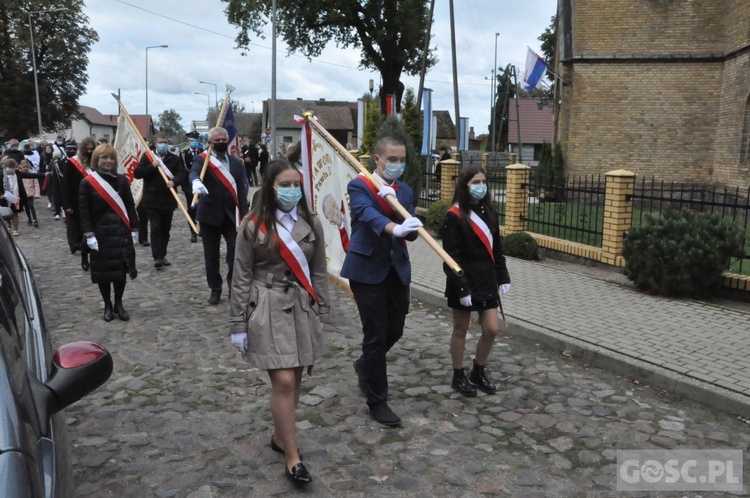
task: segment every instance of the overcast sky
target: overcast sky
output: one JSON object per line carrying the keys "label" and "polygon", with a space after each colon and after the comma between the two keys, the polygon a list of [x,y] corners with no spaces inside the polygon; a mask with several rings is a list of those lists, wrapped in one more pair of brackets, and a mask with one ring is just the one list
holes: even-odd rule
{"label": "overcast sky", "polygon": [[[182,0],[86,0],[84,11],[101,40],[92,47],[88,70],[89,82],[79,104],[93,107],[105,114],[117,114],[117,104],[111,94],[120,91],[124,105],[130,114],[144,114],[146,105],[146,46],[165,45],[169,47],[148,49],[148,111],[156,120],[161,112],[170,108],[179,112],[186,130],[191,120],[205,120],[208,103],[214,105],[216,93],[222,99],[227,83],[235,87],[232,97],[245,105],[247,111],[261,112],[262,101],[271,98],[271,39],[253,39],[249,55],[243,56],[235,47],[236,29],[227,23],[223,3],[218,0],[187,1]],[[528,46],[539,53],[539,37],[556,11],[557,0],[454,0],[460,110],[478,134],[485,133],[490,121],[491,86],[489,81],[495,58],[495,33],[499,33],[497,40],[497,65],[504,68],[509,63],[516,65],[521,79]],[[331,43],[320,57],[311,61],[300,55],[287,55],[286,46],[280,39],[277,43],[277,99],[298,98],[355,101],[368,91],[368,80],[374,78],[377,92],[380,74],[358,69],[359,50],[339,50]],[[448,0],[437,0],[431,46],[436,47],[439,63],[426,74],[425,86],[433,90],[433,110],[454,110]],[[420,78],[401,76],[405,85],[417,91]],[[216,83],[216,87],[198,81]]]}

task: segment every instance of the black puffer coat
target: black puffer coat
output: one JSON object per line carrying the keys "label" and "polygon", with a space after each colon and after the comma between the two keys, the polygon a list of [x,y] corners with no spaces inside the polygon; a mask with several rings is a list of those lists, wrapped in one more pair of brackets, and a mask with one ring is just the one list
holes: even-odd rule
{"label": "black puffer coat", "polygon": [[[139,163],[135,169],[134,173],[134,177],[144,180],[143,192],[140,202],[139,207],[146,209],[173,210],[177,208],[177,200],[171,193],[158,169],[149,160],[147,154],[143,154]],[[168,153],[161,158],[165,165],[174,176],[173,182],[176,187],[182,185],[186,174],[187,174],[180,158],[172,153]],[[152,153],[156,156],[156,151]]]}
{"label": "black puffer coat", "polygon": [[[81,182],[79,193],[79,208],[81,229],[85,237],[95,236],[99,247],[99,251],[90,251],[90,271],[92,283],[105,283],[117,281],[125,281],[127,272],[133,274],[135,269],[135,250],[130,230],[110,206],[92,186],[88,178]],[[129,184],[125,176],[96,171],[119,194],[124,204],[133,230],[137,230],[138,220]]]}
{"label": "black puffer coat", "polygon": [[[493,244],[494,264],[487,250],[471,227],[465,220],[451,212],[447,212],[444,218],[442,230],[443,249],[459,264],[465,273],[459,277],[444,262],[443,267],[447,278],[445,294],[449,300],[456,301],[460,298],[470,294],[474,303],[493,300],[498,298],[498,285],[511,282],[502,251],[501,241],[497,227],[489,227],[493,233]],[[484,212],[484,207],[480,205],[472,205],[471,209],[489,226],[488,217]]]}

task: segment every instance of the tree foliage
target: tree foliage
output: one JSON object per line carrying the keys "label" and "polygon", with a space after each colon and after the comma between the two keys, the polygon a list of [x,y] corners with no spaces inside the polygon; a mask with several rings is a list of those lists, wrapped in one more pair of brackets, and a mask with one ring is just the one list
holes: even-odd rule
{"label": "tree foliage", "polygon": [[[550,18],[550,24],[538,38],[541,42],[541,49],[542,55],[550,67],[554,64],[556,43],[556,24],[557,16],[555,15]],[[549,71],[547,71],[546,76],[550,82],[554,82],[554,75]]]}
{"label": "tree foliage", "polygon": [[[429,0],[306,0],[277,0],[277,31],[292,52],[299,52],[310,58],[319,56],[328,43],[333,42],[340,48],[360,49],[360,68],[376,70],[381,74],[382,84],[380,91],[381,109],[385,109],[385,95],[396,94],[398,105],[405,86],[400,81],[401,74],[416,75],[420,70],[429,15]],[[264,38],[263,31],[271,23],[272,3],[266,0],[221,0],[228,4],[226,11],[228,21],[240,29],[236,38],[237,46],[249,52],[252,34]],[[436,59],[431,53],[427,59],[427,69],[436,63]]]}
{"label": "tree foliage", "polygon": [[[32,14],[38,85],[43,129],[50,131],[70,127],[72,120],[78,116],[78,99],[84,93],[87,80],[88,53],[98,38],[96,31],[89,27],[89,19],[83,12],[84,0],[52,0],[28,5],[23,2],[5,6],[0,12],[0,113],[0,134],[21,139],[38,133],[36,101],[29,26],[29,16],[25,9],[46,11]],[[68,11],[50,12],[48,11],[65,7]]]}
{"label": "tree foliage", "polygon": [[370,102],[365,105],[366,112],[365,121],[365,128],[359,150],[360,154],[365,154],[372,155],[374,148],[378,131],[382,123],[383,119],[378,110],[378,105],[374,102]]}
{"label": "tree foliage", "polygon": [[157,124],[161,132],[166,133],[169,137],[174,138],[182,139],[183,129],[181,123],[182,117],[173,109],[168,109],[159,114]]}

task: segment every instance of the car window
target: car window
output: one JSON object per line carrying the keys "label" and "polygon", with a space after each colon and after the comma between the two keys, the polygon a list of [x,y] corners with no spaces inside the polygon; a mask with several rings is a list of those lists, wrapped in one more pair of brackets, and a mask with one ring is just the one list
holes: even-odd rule
{"label": "car window", "polygon": [[11,277],[0,252],[0,336],[8,365],[14,390],[21,387],[26,369],[26,359],[23,332],[26,318],[17,287]]}

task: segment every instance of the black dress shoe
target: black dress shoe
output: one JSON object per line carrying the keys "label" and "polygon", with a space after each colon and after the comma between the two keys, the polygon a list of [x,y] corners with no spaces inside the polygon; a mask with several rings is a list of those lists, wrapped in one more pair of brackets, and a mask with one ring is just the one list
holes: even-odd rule
{"label": "black dress shoe", "polygon": [[162,259],[155,259],[154,262],[154,267],[156,268],[160,268],[165,265]]}
{"label": "black dress shoe", "polygon": [[[285,452],[284,449],[279,446],[278,445],[275,441],[272,434],[271,442],[271,446],[270,444],[272,450],[285,456]],[[300,460],[304,460],[302,454],[298,452],[298,457],[299,455]]]}
{"label": "black dress shoe", "polygon": [[190,242],[193,243],[197,243],[198,239],[197,236],[198,235],[194,233],[191,235]]}
{"label": "black dress shoe", "polygon": [[113,320],[114,318],[113,309],[111,304],[107,304],[105,303],[103,318],[104,321],[109,322]]}
{"label": "black dress shoe", "polygon": [[164,267],[165,266],[171,266],[172,263],[168,261],[166,257],[164,258],[162,258],[161,261]]}
{"label": "black dress shoe", "polygon": [[115,314],[116,313],[120,320],[124,321],[128,321],[129,319],[129,315],[122,305],[122,303],[115,303],[114,310]]}
{"label": "black dress shoe", "polygon": [[390,408],[386,402],[382,402],[375,405],[369,406],[369,410],[372,417],[376,422],[389,427],[396,427],[401,424],[401,420]]}
{"label": "black dress shoe", "polygon": [[216,290],[212,290],[209,299],[208,298],[208,303],[212,305],[216,305],[219,303],[221,292]]}
{"label": "black dress shoe", "polygon": [[451,385],[454,390],[465,396],[470,397],[477,397],[477,391],[475,387],[469,381],[466,376],[466,370],[468,370],[464,368],[459,370],[454,370],[454,374]]}
{"label": "black dress shoe", "polygon": [[469,381],[476,386],[476,388],[488,394],[495,394],[497,389],[490,379],[491,374],[485,365],[480,366],[474,362],[472,370],[469,377]]}
{"label": "black dress shoe", "polygon": [[305,485],[311,483],[313,480],[310,474],[302,463],[297,463],[299,464],[294,465],[291,470],[285,466],[285,471],[286,475],[294,484],[299,485]]}
{"label": "black dress shoe", "polygon": [[81,263],[81,267],[83,271],[89,271],[90,267],[88,260],[82,260]]}

